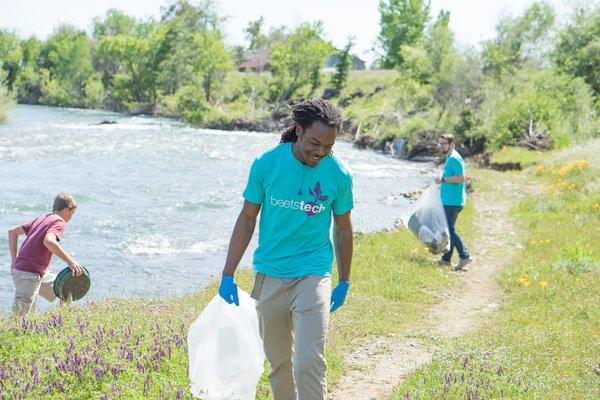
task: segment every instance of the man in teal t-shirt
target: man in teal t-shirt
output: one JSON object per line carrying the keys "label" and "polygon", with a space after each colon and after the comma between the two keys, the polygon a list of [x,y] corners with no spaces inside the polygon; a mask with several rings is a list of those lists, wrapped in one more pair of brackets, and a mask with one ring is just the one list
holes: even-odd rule
{"label": "man in teal t-shirt", "polygon": [[444,254],[438,262],[443,265],[451,265],[451,258],[455,247],[459,255],[459,263],[453,268],[456,270],[461,270],[472,261],[468,251],[462,239],[455,226],[458,215],[462,210],[466,202],[465,167],[464,161],[460,155],[455,149],[455,143],[453,134],[442,134],[438,142],[438,145],[442,154],[446,156],[442,178],[437,181],[441,185],[440,190],[441,198],[449,227],[449,231],[451,242],[450,250]]}
{"label": "man in teal t-shirt", "polygon": [[[269,379],[275,400],[300,399],[326,399],[327,393],[324,349],[329,315],[344,303],[350,284],[350,272],[353,247],[353,232],[350,215],[353,207],[352,176],[340,161],[331,153],[341,122],[340,113],[332,103],[320,99],[301,102],[293,108],[292,126],[282,135],[281,143],[257,158],[252,164],[246,188],[243,193],[244,205],[233,231],[219,291],[222,298],[229,303],[239,304],[236,284],[233,275],[251,239],[259,212],[259,244],[252,260],[256,275],[251,296],[256,300],[260,331],[266,356],[271,368]],[[337,258],[339,281],[335,289],[331,292],[331,272],[334,250]],[[334,223],[334,241],[329,240],[332,219]]]}

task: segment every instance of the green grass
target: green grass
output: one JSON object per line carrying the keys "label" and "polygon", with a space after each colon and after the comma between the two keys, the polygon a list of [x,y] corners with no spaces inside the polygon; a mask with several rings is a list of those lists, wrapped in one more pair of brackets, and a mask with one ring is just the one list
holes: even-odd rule
{"label": "green grass", "polygon": [[[82,307],[54,309],[50,312],[34,315],[28,321],[0,320],[0,392],[5,398],[46,399],[99,399],[106,394],[108,398],[131,399],[180,398],[189,398],[188,366],[186,337],[189,326],[216,293],[216,287],[212,285],[196,294],[164,300],[106,300]],[[426,252],[407,230],[357,236],[350,293],[346,304],[332,315],[326,352],[329,383],[336,382],[344,369],[343,354],[350,351],[365,338],[405,330],[415,325],[427,314],[429,307],[439,301],[441,291],[446,290],[455,282],[455,275],[431,262],[435,257]],[[265,374],[259,383],[257,399],[272,398]],[[251,287],[251,273],[246,269],[237,274],[240,286],[248,292]],[[468,236],[472,236],[472,209],[461,221]],[[33,379],[33,364],[38,372],[39,382]]]}
{"label": "green grass", "polygon": [[[512,213],[518,222],[517,237],[521,237],[523,247],[514,263],[507,268],[499,279],[507,300],[476,332],[448,342],[436,355],[432,363],[411,374],[394,392],[392,399],[585,399],[600,398],[600,290],[600,189],[599,139],[564,151],[538,158],[539,165],[521,173],[533,183],[542,183],[543,191],[515,206]],[[499,180],[508,176],[497,173]]]}
{"label": "green grass", "polygon": [[499,150],[493,152],[490,158],[490,162],[499,163],[520,163],[522,168],[541,163],[543,160],[548,158],[550,153],[546,153],[539,151],[534,151],[521,147],[504,147]]}

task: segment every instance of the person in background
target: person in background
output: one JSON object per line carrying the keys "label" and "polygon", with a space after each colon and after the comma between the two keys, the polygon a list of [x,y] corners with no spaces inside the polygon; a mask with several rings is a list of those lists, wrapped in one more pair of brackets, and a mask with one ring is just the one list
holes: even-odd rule
{"label": "person in background", "polygon": [[[72,218],[78,205],[72,195],[61,193],[54,199],[53,213],[36,218],[19,226],[13,228],[8,231],[8,241],[11,257],[11,273],[15,289],[13,308],[13,313],[17,315],[25,315],[35,310],[38,294],[52,303],[56,298],[53,289],[54,280],[56,276],[48,270],[52,255],[56,255],[65,261],[75,276],[81,275],[83,271],[81,265],[58,244],[62,238],[65,226]],[[18,250],[18,238],[22,235],[26,235],[24,242]]]}
{"label": "person in background", "polygon": [[441,265],[451,266],[451,260],[455,247],[459,256],[459,261],[453,269],[457,271],[461,270],[472,261],[466,246],[463,241],[455,226],[459,214],[462,210],[466,202],[465,164],[461,156],[455,149],[454,135],[445,133],[440,136],[438,143],[440,151],[446,158],[441,178],[435,181],[440,184],[440,193],[448,224],[451,244],[449,251],[443,254],[441,258],[438,262]]}
{"label": "person in background", "polygon": [[[234,273],[252,237],[257,217],[260,212],[258,249],[254,252],[253,265],[256,272],[254,287],[251,295],[257,302],[256,306],[265,353],[270,365],[269,379],[275,400],[323,400],[327,398],[326,367],[324,349],[330,313],[343,305],[350,285],[350,273],[353,250],[353,230],[351,222],[351,210],[353,206],[352,176],[332,151],[341,123],[341,114],[329,100],[305,100],[292,108],[292,126],[283,133],[280,144],[261,155],[252,163],[246,188],[243,193],[244,204],[233,231],[218,293],[225,301],[239,305],[238,294]],[[331,293],[331,272],[334,250],[337,259],[339,282]],[[333,220],[334,225],[332,246],[329,229]]]}

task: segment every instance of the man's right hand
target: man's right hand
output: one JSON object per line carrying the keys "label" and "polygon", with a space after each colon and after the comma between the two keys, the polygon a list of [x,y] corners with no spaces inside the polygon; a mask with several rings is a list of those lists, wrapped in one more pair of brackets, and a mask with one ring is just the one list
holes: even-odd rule
{"label": "man's right hand", "polygon": [[234,276],[232,275],[222,275],[222,277],[218,293],[228,304],[236,303],[234,304],[239,307],[239,302],[238,291]]}
{"label": "man's right hand", "polygon": [[68,263],[68,266],[72,272],[74,276],[79,276],[83,274],[83,268],[80,264],[75,261]]}

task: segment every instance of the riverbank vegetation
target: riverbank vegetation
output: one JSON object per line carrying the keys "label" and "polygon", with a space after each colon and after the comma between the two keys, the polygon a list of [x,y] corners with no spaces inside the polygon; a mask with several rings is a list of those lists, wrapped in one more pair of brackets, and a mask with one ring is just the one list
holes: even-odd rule
{"label": "riverbank vegetation", "polygon": [[7,110],[13,103],[12,99],[9,96],[5,87],[3,86],[2,81],[3,76],[0,68],[0,123],[6,122],[7,118]]}
{"label": "riverbank vegetation", "polygon": [[[139,20],[114,9],[94,19],[90,33],[68,25],[57,26],[53,34],[43,41],[33,37],[22,40],[6,29],[0,31],[0,64],[5,88],[20,103],[95,108],[178,117],[199,126],[230,129],[275,130],[285,126],[290,104],[299,99],[325,95],[338,104],[347,120],[343,130],[365,144],[377,146],[390,139],[405,138],[411,148],[445,130],[454,133],[468,153],[514,145],[543,149],[558,147],[598,134],[598,97],[600,93],[598,48],[600,33],[600,7],[581,6],[560,26],[556,21],[555,11],[545,3],[534,3],[520,15],[506,17],[497,22],[496,37],[483,43],[480,49],[458,47],[449,25],[451,15],[444,11],[432,16],[428,1],[381,0],[378,57],[371,71],[348,70],[365,66],[352,52],[352,38],[342,50],[333,48],[320,21],[307,21],[291,29],[283,26],[266,29],[263,18],[247,23],[245,46],[228,47],[223,40],[227,25],[213,0],[176,0],[165,3],[160,20]],[[323,71],[327,61],[335,71]]]}

